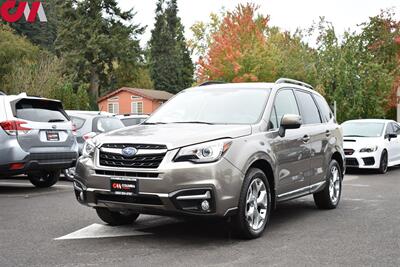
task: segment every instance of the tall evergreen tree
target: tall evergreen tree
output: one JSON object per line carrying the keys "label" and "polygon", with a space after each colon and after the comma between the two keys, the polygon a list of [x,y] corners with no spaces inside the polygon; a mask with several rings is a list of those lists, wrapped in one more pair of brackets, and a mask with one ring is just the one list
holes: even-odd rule
{"label": "tall evergreen tree", "polygon": [[167,3],[163,0],[159,0],[157,4],[156,13],[156,20],[149,46],[150,44],[150,64],[151,76],[153,80],[155,88],[165,90],[174,93],[191,86],[193,79],[194,68],[186,42],[184,35],[184,28],[178,15],[178,8],[176,0],[171,0]]}
{"label": "tall evergreen tree", "polygon": [[139,63],[142,59],[143,54],[139,44],[138,36],[143,33],[144,28],[131,23],[134,16],[132,10],[125,12],[120,9],[116,0],[67,0],[63,6],[63,12],[61,18],[64,23],[60,26],[56,44],[57,52],[65,58],[72,74],[76,74],[75,81],[81,83],[89,83],[89,90],[93,99],[98,98],[100,90],[107,91],[112,88],[115,78],[115,66],[122,66],[129,63],[130,67],[135,67],[135,63]]}

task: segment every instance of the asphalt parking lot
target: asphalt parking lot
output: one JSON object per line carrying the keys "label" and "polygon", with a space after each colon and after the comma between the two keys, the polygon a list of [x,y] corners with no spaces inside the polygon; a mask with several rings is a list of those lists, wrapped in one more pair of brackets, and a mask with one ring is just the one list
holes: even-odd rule
{"label": "asphalt parking lot", "polygon": [[93,210],[79,205],[74,198],[71,183],[61,182],[51,189],[36,189],[26,180],[0,180],[0,266],[150,266],[161,265],[178,266],[199,265],[232,266],[254,265],[273,266],[400,266],[400,168],[395,168],[385,175],[379,175],[368,172],[356,172],[346,175],[342,200],[338,210],[324,211],[316,209],[311,196],[279,205],[278,210],[274,212],[269,228],[262,238],[250,241],[239,240],[231,235],[229,228],[223,222],[184,220],[153,216],[141,216],[135,225],[115,228],[104,226]]}

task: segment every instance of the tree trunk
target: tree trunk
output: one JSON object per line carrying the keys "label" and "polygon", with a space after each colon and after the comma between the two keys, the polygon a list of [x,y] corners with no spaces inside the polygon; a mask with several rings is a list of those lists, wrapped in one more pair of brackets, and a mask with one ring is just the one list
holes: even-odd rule
{"label": "tree trunk", "polygon": [[399,85],[397,92],[397,100],[396,98],[397,102],[396,102],[397,104],[397,121],[400,122],[400,87]]}
{"label": "tree trunk", "polygon": [[97,100],[99,96],[100,78],[98,73],[95,67],[93,67],[91,71],[90,84],[90,88],[89,88],[91,96],[95,99]]}

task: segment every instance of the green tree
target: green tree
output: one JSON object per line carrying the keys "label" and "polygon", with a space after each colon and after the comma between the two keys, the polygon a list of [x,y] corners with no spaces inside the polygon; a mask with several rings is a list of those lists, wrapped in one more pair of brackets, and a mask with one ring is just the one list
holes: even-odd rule
{"label": "green tree", "polygon": [[[0,83],[1,89],[8,93],[15,89],[6,85],[6,80],[10,78],[12,70],[15,70],[15,65],[24,66],[25,64],[29,64],[36,60],[41,50],[36,46],[32,45],[25,37],[18,36],[13,29],[11,29],[8,25],[0,24]],[[16,78],[21,80],[21,76]]]}
{"label": "green tree", "polygon": [[190,54],[184,35],[184,28],[178,16],[178,9],[176,0],[169,1],[166,6],[165,0],[158,0],[156,10],[155,26],[152,32],[152,36],[149,45],[149,63],[151,76],[154,83],[154,88],[165,90],[174,93],[191,86],[193,82],[193,77],[194,67],[191,59]]}
{"label": "green tree", "polygon": [[132,10],[125,12],[119,8],[116,0],[86,0],[82,1],[74,0],[68,0],[63,4],[61,17],[63,24],[59,27],[58,36],[56,43],[57,52],[65,58],[69,70],[75,75],[74,81],[79,83],[89,83],[89,89],[92,99],[96,99],[101,91],[105,92],[113,88],[115,75],[115,62],[119,67],[128,62],[133,67],[143,59],[138,37],[143,33],[144,28],[131,22],[134,17]]}

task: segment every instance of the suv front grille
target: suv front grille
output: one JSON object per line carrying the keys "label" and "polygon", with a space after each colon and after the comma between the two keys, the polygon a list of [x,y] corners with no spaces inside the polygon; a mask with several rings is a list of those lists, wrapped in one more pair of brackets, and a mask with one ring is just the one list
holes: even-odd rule
{"label": "suv front grille", "polygon": [[[133,147],[139,150],[153,150],[154,153],[150,154],[139,154],[133,157],[126,157],[120,154],[113,153],[100,150],[99,158],[101,167],[102,166],[122,168],[147,168],[149,169],[158,168],[165,156],[167,147],[164,145],[158,145],[136,144],[106,144],[101,147],[103,148],[122,149],[128,147]],[[155,152],[160,149],[160,153]]]}

